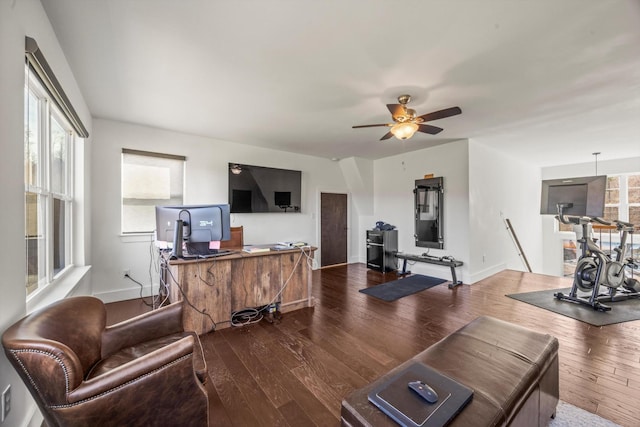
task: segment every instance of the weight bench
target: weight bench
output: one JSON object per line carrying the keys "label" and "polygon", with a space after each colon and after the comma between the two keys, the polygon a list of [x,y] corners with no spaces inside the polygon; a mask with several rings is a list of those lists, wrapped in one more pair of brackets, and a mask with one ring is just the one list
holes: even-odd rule
{"label": "weight bench", "polygon": [[395,374],[415,362],[420,362],[472,389],[474,393],[472,400],[450,423],[450,427],[487,426],[527,426],[535,427],[546,426],[550,418],[554,417],[559,397],[558,340],[550,335],[540,333],[497,319],[484,316],[477,319],[433,345],[372,383],[351,393],[342,401],[341,416],[341,425],[345,427],[398,427],[393,420],[368,401],[368,394]]}
{"label": "weight bench", "polygon": [[407,260],[426,263],[451,267],[452,283],[447,287],[452,288],[463,283],[457,279],[455,268],[463,265],[463,261],[453,260],[444,260],[440,258],[422,255],[417,255],[402,253],[395,253],[396,258],[403,259],[403,265],[401,275],[409,274],[411,272],[407,270]]}

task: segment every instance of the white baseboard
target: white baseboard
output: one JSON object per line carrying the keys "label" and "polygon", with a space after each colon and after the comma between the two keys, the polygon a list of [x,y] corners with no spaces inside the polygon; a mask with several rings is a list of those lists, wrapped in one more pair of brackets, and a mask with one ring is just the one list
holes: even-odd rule
{"label": "white baseboard", "polygon": [[[105,292],[95,293],[93,295],[101,300],[105,303],[115,302],[140,298],[140,287],[139,287],[114,290]],[[142,294],[144,297],[148,297],[153,294],[157,293],[159,288],[157,284],[152,285],[145,285],[142,290]]]}
{"label": "white baseboard", "polygon": [[29,410],[26,421],[24,425],[26,427],[41,427],[43,423],[44,419],[36,403],[33,402],[32,406]]}
{"label": "white baseboard", "polygon": [[474,273],[469,281],[470,284],[473,284],[485,278],[504,270],[507,268],[506,263],[501,263],[496,265],[486,268],[478,272]]}

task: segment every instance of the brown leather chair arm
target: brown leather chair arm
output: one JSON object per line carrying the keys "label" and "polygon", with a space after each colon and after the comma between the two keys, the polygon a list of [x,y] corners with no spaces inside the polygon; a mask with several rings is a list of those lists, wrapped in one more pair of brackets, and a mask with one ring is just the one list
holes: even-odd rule
{"label": "brown leather chair arm", "polygon": [[154,375],[154,372],[164,369],[172,370],[172,365],[177,364],[184,358],[188,359],[190,368],[186,372],[190,375],[189,379],[176,376],[174,381],[196,381],[192,366],[193,362],[194,336],[186,336],[180,340],[111,370],[103,374],[85,381],[68,395],[68,403],[74,403],[103,394],[136,381],[145,381],[145,377]]}
{"label": "brown leather chair arm", "polygon": [[178,302],[155,310],[133,318],[105,328],[102,335],[102,348],[101,350],[102,358],[106,357],[124,348],[133,346],[139,343],[183,331],[182,320],[182,303]]}
{"label": "brown leather chair arm", "polygon": [[30,377],[47,378],[47,387],[40,386],[39,391],[42,396],[52,403],[62,404],[66,402],[68,392],[82,383],[84,373],[81,363],[76,354],[63,344],[45,339],[41,342],[15,339],[11,343],[11,350],[5,343],[5,353],[25,382],[30,381]]}
{"label": "brown leather chair arm", "polygon": [[206,384],[208,380],[208,369],[204,355],[204,351],[202,346],[198,335],[194,332],[192,336],[194,337],[194,353],[193,362],[194,370],[197,376],[202,384]]}

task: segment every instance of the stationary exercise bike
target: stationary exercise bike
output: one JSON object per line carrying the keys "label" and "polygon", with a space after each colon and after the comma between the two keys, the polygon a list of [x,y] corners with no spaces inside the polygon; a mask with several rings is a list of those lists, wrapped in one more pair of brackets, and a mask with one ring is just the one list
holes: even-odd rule
{"label": "stationary exercise bike", "polygon": [[[574,275],[573,285],[568,296],[561,292],[553,294],[557,299],[587,305],[598,311],[610,311],[611,307],[601,302],[613,302],[640,297],[640,283],[634,278],[626,274],[627,268],[633,269],[639,267],[631,257],[627,258],[627,241],[630,236],[633,244],[634,225],[626,222],[616,220],[611,223],[599,218],[595,218],[576,216],[568,216],[563,214],[563,208],[570,208],[572,204],[558,204],[558,220],[565,224],[581,225],[582,229],[582,237],[578,240],[581,249]],[[615,224],[616,228],[620,233],[620,244],[614,249],[615,255],[614,260],[599,247],[591,236],[592,223],[599,223],[605,225]],[[578,290],[585,292],[591,292],[589,296],[578,296]],[[607,288],[607,293],[600,293],[600,285]]]}

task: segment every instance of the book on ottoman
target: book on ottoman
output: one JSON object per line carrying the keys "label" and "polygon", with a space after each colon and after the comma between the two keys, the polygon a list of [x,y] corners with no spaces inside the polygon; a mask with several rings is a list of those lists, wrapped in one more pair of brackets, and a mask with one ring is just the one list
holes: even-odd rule
{"label": "book on ottoman", "polygon": [[[456,416],[473,397],[473,390],[417,361],[396,374],[369,393],[368,400],[402,426],[409,427],[429,427],[444,426]],[[437,401],[430,403],[415,391],[409,387],[409,383],[414,383],[414,389],[417,381],[427,384],[437,395]],[[429,400],[434,400],[429,395]]]}

